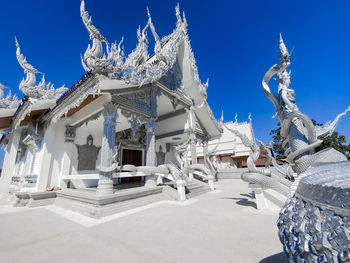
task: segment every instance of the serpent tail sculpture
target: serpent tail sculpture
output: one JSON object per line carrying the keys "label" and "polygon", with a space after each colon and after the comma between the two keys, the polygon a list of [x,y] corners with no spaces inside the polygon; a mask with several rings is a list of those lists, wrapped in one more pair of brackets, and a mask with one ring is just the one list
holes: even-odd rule
{"label": "serpent tail sculpture", "polygon": [[[350,225],[349,217],[350,213],[350,164],[347,160],[346,156],[331,147],[315,153],[315,148],[322,143],[321,136],[327,136],[333,132],[337,123],[350,109],[348,108],[331,122],[327,122],[324,126],[314,125],[310,118],[301,112],[296,104],[294,90],[290,89],[290,73],[286,70],[290,63],[290,56],[281,36],[280,38],[280,60],[278,64],[272,66],[265,75],[262,82],[264,92],[274,105],[278,117],[281,124],[281,135],[284,140],[282,145],[288,166],[280,166],[272,159],[277,171],[295,181],[289,187],[287,200],[281,210],[277,224],[279,231],[279,237],[285,251],[291,262],[350,262],[350,237],[349,233]],[[273,95],[269,87],[269,83],[272,77],[277,74],[278,96]],[[260,177],[260,184],[264,183]],[[248,178],[251,182],[253,178]]]}
{"label": "serpent tail sculpture", "polygon": [[[256,144],[254,140],[250,140],[247,136],[239,132],[238,130],[232,129],[225,125],[226,128],[240,138],[242,142],[245,146],[250,148],[251,152],[247,160],[248,172],[246,172],[241,175],[241,179],[246,182],[260,185],[266,188],[271,188],[284,195],[288,195],[289,187],[292,183],[289,181],[278,175],[274,175],[271,171],[270,167],[261,168],[257,168],[255,164],[259,157],[260,153],[260,147]],[[269,151],[264,144],[263,149],[264,147],[268,153]],[[271,156],[270,152],[268,155]]]}
{"label": "serpent tail sculpture", "polygon": [[[329,149],[325,151],[314,154],[315,150],[322,142],[319,137],[332,133],[341,116],[344,116],[350,108],[337,116],[333,122],[328,122],[322,126],[314,125],[310,118],[301,112],[296,104],[295,97],[295,90],[288,88],[291,83],[290,79],[291,73],[286,70],[290,65],[290,56],[281,35],[279,44],[280,52],[280,58],[279,63],[272,66],[266,73],[263,79],[262,84],[264,93],[273,104],[277,115],[281,124],[281,136],[285,139],[282,145],[285,149],[286,160],[290,165],[293,172],[289,171],[289,176],[294,177],[303,172],[316,163],[335,160],[340,161],[347,161],[346,157],[333,149]],[[277,96],[273,94],[269,86],[270,81],[274,75],[277,75],[278,92]]]}

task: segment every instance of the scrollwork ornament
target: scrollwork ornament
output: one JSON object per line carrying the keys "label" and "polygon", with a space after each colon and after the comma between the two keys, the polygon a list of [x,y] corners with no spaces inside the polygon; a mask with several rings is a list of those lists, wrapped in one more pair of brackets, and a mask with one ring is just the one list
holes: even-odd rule
{"label": "scrollwork ornament", "polygon": [[6,84],[4,84],[0,83],[0,109],[13,109],[17,108],[20,102],[15,94],[13,97],[11,94],[11,89],[9,92],[7,96],[5,98],[4,93],[4,89],[7,89]]}
{"label": "scrollwork ornament", "polygon": [[27,96],[36,99],[53,99],[55,100],[62,96],[67,90],[67,88],[63,86],[57,89],[54,88],[53,84],[50,82],[46,84],[44,75],[42,75],[42,80],[36,85],[36,74],[38,73],[42,74],[30,64],[27,61],[25,57],[21,53],[19,43],[15,37],[16,48],[17,47],[16,51],[16,55],[18,62],[23,69],[25,74],[26,74],[26,78],[22,80],[19,86],[20,90]]}

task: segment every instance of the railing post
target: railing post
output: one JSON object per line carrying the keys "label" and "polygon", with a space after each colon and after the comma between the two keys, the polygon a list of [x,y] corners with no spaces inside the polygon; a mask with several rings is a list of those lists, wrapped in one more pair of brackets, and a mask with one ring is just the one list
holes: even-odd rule
{"label": "railing post", "polygon": [[177,189],[178,193],[178,197],[180,201],[182,201],[186,200],[185,187],[185,182],[183,180],[179,179],[180,180],[176,180]]}

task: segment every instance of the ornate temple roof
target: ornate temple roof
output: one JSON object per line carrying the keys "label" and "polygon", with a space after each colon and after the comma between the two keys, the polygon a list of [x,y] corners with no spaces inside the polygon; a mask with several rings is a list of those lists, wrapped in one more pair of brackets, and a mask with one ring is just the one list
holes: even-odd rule
{"label": "ornate temple roof", "polygon": [[[179,5],[175,6],[176,26],[172,33],[162,38],[158,36],[149,11],[147,8],[148,19],[144,28],[137,30],[138,43],[133,51],[126,56],[121,47],[124,40],[110,44],[97,28],[93,25],[92,20],[85,8],[85,1],[81,0],[80,13],[83,23],[89,34],[92,45],[89,44],[81,60],[86,73],[77,83],[68,89],[64,87],[55,89],[51,83],[46,84],[44,76],[37,85],[35,75],[41,73],[26,61],[26,59],[21,53],[18,41],[16,39],[16,51],[17,59],[26,76],[19,85],[20,90],[31,99],[22,102],[19,109],[15,115],[14,120],[20,114],[28,113],[38,102],[48,100],[47,106],[43,120],[47,122],[55,122],[64,115],[73,114],[85,104],[92,101],[96,94],[131,89],[154,86],[166,93],[172,98],[173,102],[178,101],[188,106],[198,104],[203,105],[196,109],[197,118],[209,129],[208,133],[214,136],[219,136],[221,128],[214,117],[210,108],[206,101],[208,82],[202,83],[199,78],[198,71],[187,31],[187,22],[184,12],[181,16]],[[148,43],[147,32],[150,28],[155,41],[153,56],[148,54]]]}

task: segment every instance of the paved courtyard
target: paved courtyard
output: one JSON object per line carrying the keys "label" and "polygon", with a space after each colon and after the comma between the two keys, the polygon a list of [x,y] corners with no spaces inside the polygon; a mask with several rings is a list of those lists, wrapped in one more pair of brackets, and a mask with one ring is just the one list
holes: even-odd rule
{"label": "paved courtyard", "polygon": [[4,205],[0,205],[0,262],[152,262],[168,263],[173,262],[277,262],[287,262],[282,252],[282,246],[278,239],[276,223],[278,211],[260,211],[255,209],[255,203],[246,183],[239,180],[221,180],[217,185],[217,191],[196,197],[181,204],[175,202],[163,201],[155,204],[110,216],[100,220],[91,219],[63,209],[52,206],[37,208],[16,208]]}

